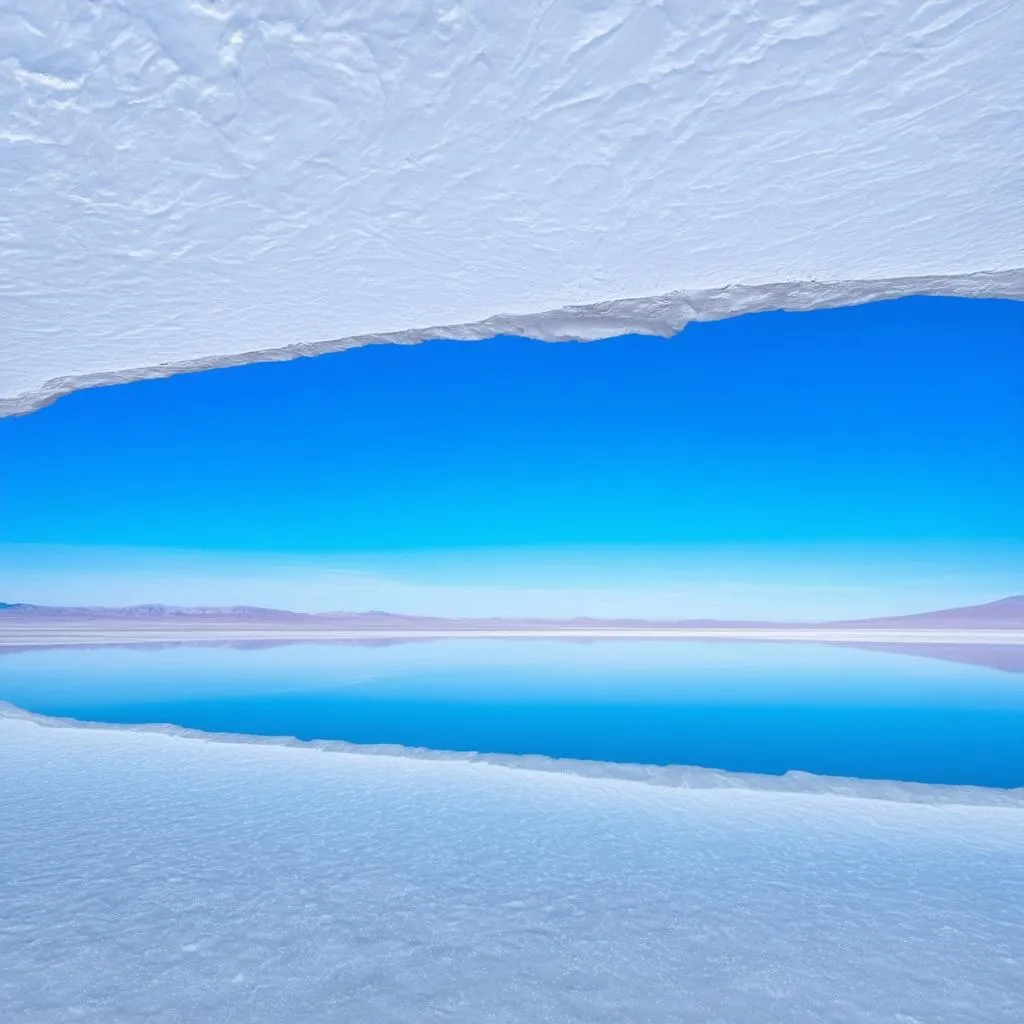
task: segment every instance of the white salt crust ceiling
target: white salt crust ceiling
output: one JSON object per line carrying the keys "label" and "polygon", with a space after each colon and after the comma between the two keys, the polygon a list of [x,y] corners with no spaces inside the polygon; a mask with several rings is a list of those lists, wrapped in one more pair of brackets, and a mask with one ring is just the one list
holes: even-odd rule
{"label": "white salt crust ceiling", "polygon": [[646,332],[671,335],[687,322],[766,308],[811,308],[914,293],[1024,297],[1024,5],[1017,0],[804,0],[520,0],[364,0],[121,0],[7,0],[0,28],[0,415],[28,412],[72,389],[200,368],[343,349],[367,342],[520,333],[551,340]]}

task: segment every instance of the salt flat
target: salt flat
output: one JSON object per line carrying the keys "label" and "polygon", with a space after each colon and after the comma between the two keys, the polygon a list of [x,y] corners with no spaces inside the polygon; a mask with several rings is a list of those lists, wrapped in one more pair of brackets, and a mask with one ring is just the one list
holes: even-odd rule
{"label": "salt flat", "polygon": [[832,643],[853,643],[1011,645],[1024,644],[1024,630],[1003,628],[986,629],[892,628],[810,626],[780,627],[604,627],[594,628],[561,626],[549,628],[454,627],[449,629],[399,628],[265,627],[248,625],[163,622],[121,625],[65,623],[59,621],[47,624],[0,623],[0,645],[62,646],[205,640],[293,641],[314,639],[330,641],[400,639],[495,638],[642,639],[796,641]]}
{"label": "salt flat", "polygon": [[881,644],[893,646],[986,648],[994,646],[1009,648],[1024,646],[1024,629],[922,629],[799,627],[755,628],[657,628],[539,628],[365,629],[337,629],[326,627],[268,628],[246,625],[161,623],[123,626],[88,625],[55,623],[42,626],[0,623],[0,648],[61,647],[86,647],[183,643],[285,643],[316,642],[329,643],[463,639],[659,640],[786,643]]}
{"label": "salt flat", "polygon": [[476,338],[516,332],[550,340],[678,331],[688,321],[765,308],[810,308],[915,293],[1024,297],[1024,121],[1024,7],[1016,0],[804,0],[800,4],[746,0],[567,0],[563,2],[372,0],[357,5],[296,0],[121,0],[8,0],[0,17],[0,263],[0,414],[28,411],[76,387],[264,358],[310,354],[383,339]]}
{"label": "salt flat", "polygon": [[0,999],[4,1021],[317,1021],[674,1022],[1017,1022],[1024,997],[1024,806],[899,802],[828,794],[759,792],[745,788],[669,789],[616,779],[511,770],[490,764],[375,756],[97,728],[51,728],[9,713],[0,720]]}

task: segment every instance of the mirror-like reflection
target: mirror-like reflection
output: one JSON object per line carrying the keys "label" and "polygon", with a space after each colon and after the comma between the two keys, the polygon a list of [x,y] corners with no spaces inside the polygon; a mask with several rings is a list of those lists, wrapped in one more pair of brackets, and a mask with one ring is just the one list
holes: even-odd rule
{"label": "mirror-like reflection", "polygon": [[201,730],[463,750],[658,764],[685,764],[770,775],[796,770],[828,775],[1003,787],[1024,786],[1024,675],[1005,670],[1006,652],[967,652],[969,661],[813,644],[598,640],[590,642],[461,639],[402,643],[294,645],[257,647],[207,646],[4,651],[0,661],[0,698],[32,712],[114,723],[167,723]]}

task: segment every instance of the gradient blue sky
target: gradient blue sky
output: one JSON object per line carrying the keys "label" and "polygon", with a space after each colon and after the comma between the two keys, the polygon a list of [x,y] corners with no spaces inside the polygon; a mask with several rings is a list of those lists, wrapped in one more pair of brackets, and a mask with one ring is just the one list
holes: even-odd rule
{"label": "gradient blue sky", "polygon": [[815,313],[768,313],[691,326],[673,340],[632,337],[582,345],[500,338],[476,344],[439,341],[411,347],[378,346],[311,360],[237,368],[77,393],[29,417],[0,421],[0,557],[7,566],[0,599],[102,604],[144,600],[198,604],[256,600],[296,607],[391,607],[395,610],[569,614],[857,614],[985,599],[1024,587],[1024,303],[917,298]]}

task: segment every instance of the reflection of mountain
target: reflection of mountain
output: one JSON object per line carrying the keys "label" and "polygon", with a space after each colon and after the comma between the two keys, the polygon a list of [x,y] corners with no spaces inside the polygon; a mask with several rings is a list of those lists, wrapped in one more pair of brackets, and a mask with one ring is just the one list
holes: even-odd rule
{"label": "reflection of mountain", "polygon": [[910,643],[898,644],[854,643],[841,645],[864,650],[871,650],[884,653],[918,656],[1014,673],[1024,673],[1024,644],[945,644],[941,643],[921,644]]}
{"label": "reflection of mountain", "polygon": [[[825,641],[830,646],[838,646],[881,653],[917,656],[1013,673],[1024,673],[1024,645],[975,643],[970,644],[918,643],[885,644],[877,643],[838,643]],[[380,648],[434,643],[441,638],[428,635],[417,637],[405,636],[382,639],[342,639],[311,635],[269,640],[221,639],[170,639],[156,642],[80,643],[75,645],[76,649],[107,648],[113,646],[122,649],[149,651],[183,647],[210,647],[240,650],[266,650],[305,644],[327,645],[334,647]],[[9,644],[0,640],[0,655],[32,651],[62,649],[67,643]],[[549,641],[561,644],[587,645],[599,642],[608,642],[608,638],[548,637]],[[680,637],[675,643],[700,642]],[[527,635],[516,642],[528,642],[531,638]]]}
{"label": "reflection of mountain", "polygon": [[466,630],[605,629],[708,629],[837,628],[969,630],[1024,630],[1024,595],[1013,596],[985,604],[906,615],[831,622],[807,623],[761,620],[683,619],[602,619],[587,617],[556,619],[526,618],[448,618],[390,613],[381,611],[307,613],[248,606],[222,607],[179,607],[156,604],[120,608],[43,606],[26,604],[0,604],[0,625],[61,624],[86,626],[105,622],[128,628],[137,623],[140,627],[244,625],[286,629],[375,630]]}

